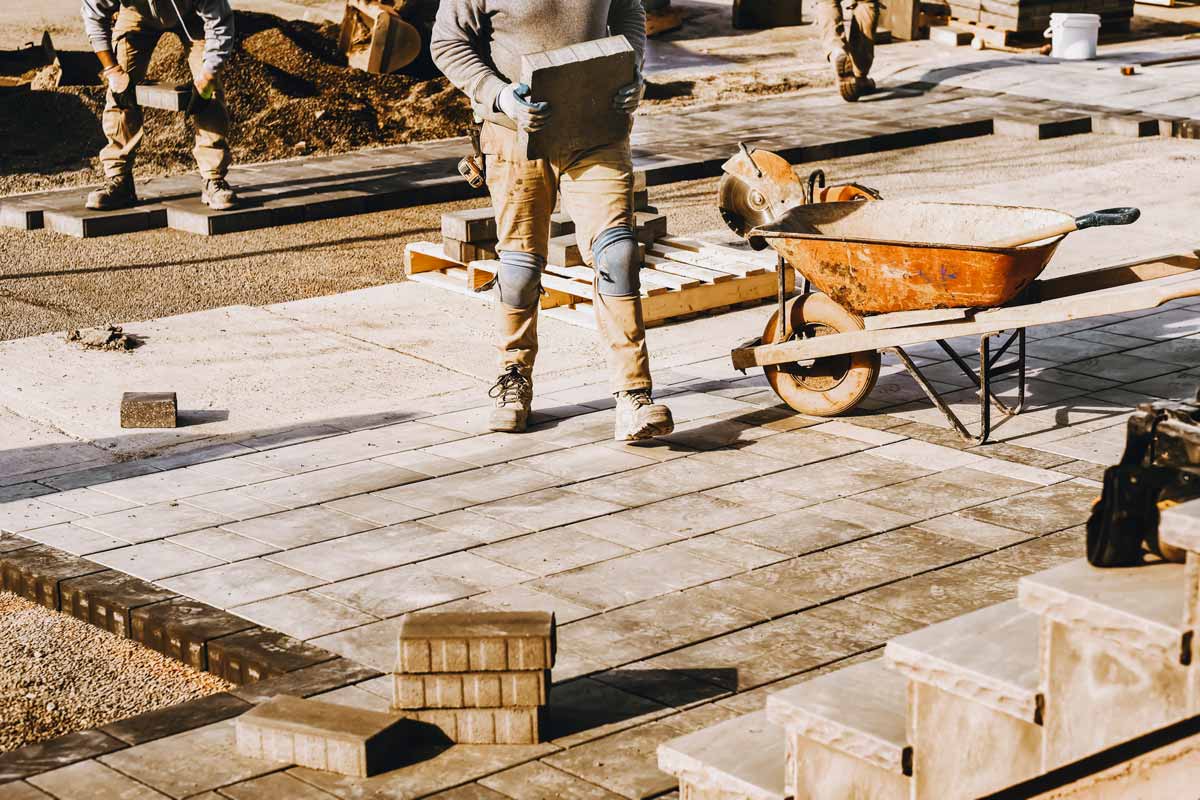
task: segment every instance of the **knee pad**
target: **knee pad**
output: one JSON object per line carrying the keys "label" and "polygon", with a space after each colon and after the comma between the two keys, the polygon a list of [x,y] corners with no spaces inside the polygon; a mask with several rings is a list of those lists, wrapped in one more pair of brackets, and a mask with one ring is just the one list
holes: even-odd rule
{"label": "knee pad", "polygon": [[598,290],[601,295],[616,297],[627,297],[640,295],[640,275],[641,263],[638,242],[630,226],[617,226],[603,231],[594,243],[592,249],[594,262],[598,277]]}
{"label": "knee pad", "polygon": [[509,251],[502,251],[500,255],[500,265],[497,278],[501,302],[506,305],[518,308],[528,308],[537,304],[540,296],[542,271],[545,265],[545,258],[534,254]]}

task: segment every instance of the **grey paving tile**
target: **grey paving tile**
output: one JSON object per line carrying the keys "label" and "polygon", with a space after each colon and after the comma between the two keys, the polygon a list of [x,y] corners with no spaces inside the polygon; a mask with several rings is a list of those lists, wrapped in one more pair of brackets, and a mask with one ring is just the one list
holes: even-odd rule
{"label": "grey paving tile", "polygon": [[120,798],[124,800],[163,800],[167,796],[116,771],[95,760],[87,760],[27,778],[29,783],[62,800],[104,800],[108,798]]}
{"label": "grey paving tile", "polygon": [[515,496],[473,507],[474,513],[514,525],[543,529],[557,527],[623,510],[623,505],[565,489],[549,488],[525,494]]}
{"label": "grey paving tile", "polygon": [[426,452],[436,455],[480,466],[489,466],[509,461],[537,455],[560,449],[564,446],[544,438],[502,433],[489,433],[427,448]]}
{"label": "grey paving tile", "polygon": [[617,473],[652,464],[653,460],[629,451],[615,449],[599,444],[591,444],[563,449],[518,460],[515,464],[546,473],[560,479],[572,481],[580,481]]}
{"label": "grey paving tile", "polygon": [[790,556],[779,552],[736,540],[718,533],[712,533],[681,541],[675,546],[679,551],[692,553],[710,560],[726,563],[744,570],[748,570],[787,560]]}
{"label": "grey paving tile", "polygon": [[802,499],[793,495],[775,491],[772,483],[777,475],[768,475],[707,490],[699,494],[704,496],[756,507],[762,511],[772,514],[782,514],[820,501]]}
{"label": "grey paving tile", "polygon": [[1165,340],[1150,345],[1127,351],[1127,355],[1146,358],[1161,362],[1176,364],[1187,367],[1193,367],[1200,362],[1200,336],[1194,335],[1185,337]]}
{"label": "grey paving tile", "polygon": [[1030,540],[1004,549],[985,556],[983,560],[1003,564],[1013,569],[1032,573],[1050,569],[1068,561],[1075,560],[1085,556],[1087,551],[1086,531],[1080,526]]}
{"label": "grey paving tile", "polygon": [[988,549],[962,540],[938,535],[918,528],[906,528],[887,532],[834,548],[828,552],[842,557],[861,561],[910,574],[940,567],[987,553]]}
{"label": "grey paving tile", "polygon": [[1121,383],[1128,383],[1179,371],[1183,368],[1178,364],[1157,361],[1134,353],[1113,353],[1107,355],[1063,365],[1062,370],[1096,376]]}
{"label": "grey paving tile", "polygon": [[431,479],[415,486],[405,486],[381,492],[384,497],[418,508],[437,513],[455,510],[557,485],[561,480],[537,471],[506,464]]}
{"label": "grey paving tile", "polygon": [[479,548],[473,551],[477,555],[537,576],[544,576],[586,565],[629,553],[630,549],[613,542],[591,536],[571,527],[559,527]]}
{"label": "grey paving tile", "polygon": [[0,505],[0,531],[12,533],[68,522],[84,517],[82,513],[71,511],[48,503],[40,499],[29,498],[13,501]]}
{"label": "grey paving tile", "polygon": [[323,506],[313,506],[224,525],[225,529],[246,537],[251,538],[280,549],[296,548],[346,536],[376,527],[374,523]]}
{"label": "grey paving tile", "polygon": [[434,477],[438,477],[468,470],[473,469],[475,465],[453,459],[435,455],[427,451],[419,450],[410,450],[378,457],[374,460],[387,464],[408,469]]}
{"label": "grey paving tile", "polygon": [[1103,332],[1156,340],[1162,340],[1187,336],[1200,332],[1200,319],[1193,311],[1169,309],[1158,313],[1103,326]]}
{"label": "grey paving tile", "polygon": [[166,471],[128,478],[98,485],[93,489],[133,503],[147,505],[230,488],[236,483],[215,475],[181,469],[171,469]]}
{"label": "grey paving tile", "polygon": [[125,500],[87,488],[82,488],[59,492],[52,492],[42,497],[43,502],[83,515],[94,516],[133,508],[137,503]]}
{"label": "grey paving tile", "polygon": [[815,602],[822,602],[839,598],[899,579],[905,575],[902,571],[863,562],[845,560],[832,551],[826,551],[770,566],[737,576],[740,582]]}
{"label": "grey paving tile", "polygon": [[91,560],[142,579],[154,581],[221,565],[224,561],[167,541],[153,541],[92,554]]}
{"label": "grey paving tile", "polygon": [[509,800],[508,796],[487,788],[477,783],[473,783],[442,792],[430,796],[429,800]]}
{"label": "grey paving tile", "polygon": [[1190,399],[1196,396],[1197,388],[1200,384],[1200,370],[1189,370],[1160,376],[1128,384],[1124,388],[1130,391],[1159,398],[1172,399]]}
{"label": "grey paving tile", "polygon": [[491,589],[497,589],[521,583],[533,577],[532,573],[512,567],[506,566],[480,556],[473,552],[455,552],[422,562],[421,566],[427,571],[448,577],[473,585]]}
{"label": "grey paving tile", "polygon": [[355,663],[362,664],[385,673],[394,672],[397,666],[398,650],[399,619],[387,619],[309,640],[309,643],[333,652]]}
{"label": "grey paving tile", "polygon": [[913,439],[883,446],[873,451],[873,455],[883,458],[897,461],[924,469],[937,471],[970,465],[983,457],[953,448],[920,441]]}
{"label": "grey paving tile", "polygon": [[722,417],[708,417],[676,425],[675,432],[661,439],[694,450],[707,450],[735,446],[742,442],[750,441],[757,429],[752,426],[735,420]]}
{"label": "grey paving tile", "polygon": [[962,516],[1033,534],[1041,535],[1084,523],[1099,492],[1093,487],[1079,484],[1073,481],[1045,487],[1017,496],[963,511]]}
{"label": "grey paving tile", "polygon": [[161,585],[171,590],[221,609],[226,609],[274,596],[310,588],[321,583],[319,579],[260,558],[256,558],[204,570],[160,581]]}
{"label": "grey paving tile", "polygon": [[487,587],[469,583],[432,572],[423,564],[398,567],[327,585],[316,590],[318,594],[380,618],[388,618],[483,592]]}
{"label": "grey paving tile", "polygon": [[1003,565],[978,559],[913,577],[848,598],[851,602],[887,612],[925,625],[929,625],[1016,597],[1018,579],[1026,572]]}
{"label": "grey paving tile", "polygon": [[286,472],[266,467],[249,460],[253,455],[221,459],[198,464],[184,468],[184,472],[197,473],[213,476],[224,479],[237,486],[253,484],[285,476]]}
{"label": "grey paving tile", "polygon": [[681,462],[694,466],[704,465],[725,476],[726,481],[739,481],[780,472],[788,468],[790,463],[776,458],[757,454],[745,449],[720,449],[722,450],[703,451],[688,457]]}
{"label": "grey paving tile", "polygon": [[631,507],[650,503],[714,487],[734,481],[726,473],[711,465],[694,462],[689,459],[677,459],[615,475],[572,484],[572,490]]}
{"label": "grey paving tile", "polygon": [[233,521],[229,516],[181,503],[165,502],[99,516],[77,520],[80,526],[132,543],[139,543],[168,537],[177,534],[216,526]]}
{"label": "grey paving tile", "polygon": [[335,800],[336,796],[308,784],[283,772],[277,772],[221,788],[221,796],[234,800]]}
{"label": "grey paving tile", "polygon": [[55,490],[41,483],[27,482],[12,484],[0,487],[0,503],[5,503],[53,494]]}
{"label": "grey paving tile", "polygon": [[606,800],[617,800],[620,796],[541,762],[533,761],[481,779],[479,784],[504,793],[504,796],[522,800]]}
{"label": "grey paving tile", "polygon": [[556,684],[553,691],[553,701],[546,709],[545,734],[558,747],[569,747],[628,729],[668,714],[672,710],[663,704],[625,691],[612,685],[588,677]]}
{"label": "grey paving tile", "polygon": [[817,432],[805,428],[785,432],[753,441],[744,448],[752,454],[774,458],[795,466],[818,462],[870,448],[872,445],[854,439]]}
{"label": "grey paving tile", "polygon": [[268,556],[271,561],[314,576],[325,581],[338,581],[450,553],[478,544],[479,540],[466,534],[439,531],[419,522],[410,522],[299,548]]}
{"label": "grey paving tile", "polygon": [[678,540],[677,536],[628,521],[623,512],[611,515],[585,520],[566,527],[608,541],[613,542],[633,550],[644,550]]}
{"label": "grey paving tile", "polygon": [[374,622],[376,618],[350,607],[308,591],[301,591],[234,607],[232,612],[255,623],[303,640],[327,635]]}
{"label": "grey paving tile", "polygon": [[426,517],[430,513],[388,499],[379,494],[372,493],[353,496],[323,504],[327,508],[365,520],[379,526],[392,525]]}
{"label": "grey paving tile", "polygon": [[535,526],[518,519],[504,521],[487,517],[469,508],[428,517],[421,521],[431,527],[453,533],[469,536],[481,542],[494,542],[503,541],[532,531]]}
{"label": "grey paving tile", "polygon": [[221,528],[209,528],[170,537],[167,541],[226,562],[238,561],[263,555],[277,551],[275,546],[242,536]]}
{"label": "grey paving tile", "polygon": [[[1006,495],[1033,488],[1036,484],[1021,481],[999,488],[989,485],[988,474],[972,468],[959,468],[938,473],[853,496],[856,501],[898,512],[919,511],[922,515],[939,516],[973,506],[982,504]],[[956,471],[962,473],[956,480],[953,475]],[[975,462],[974,467],[985,462]]]}
{"label": "grey paving tile", "polygon": [[503,611],[548,611],[554,613],[558,624],[564,624],[595,614],[593,610],[539,591],[527,585],[511,585],[475,596],[472,599],[492,609]]}
{"label": "grey paving tile", "polygon": [[231,489],[187,498],[181,501],[187,505],[222,514],[235,520],[241,520],[273,514],[286,510],[285,507],[265,502],[244,494],[235,489]]}
{"label": "grey paving tile", "polygon": [[372,461],[360,461],[264,482],[246,487],[243,492],[264,501],[289,508],[293,508],[327,502],[349,496],[382,490],[427,479],[425,474]]}
{"label": "grey paving tile", "polygon": [[292,474],[297,474],[380,457],[403,451],[440,444],[460,438],[463,434],[426,424],[420,420],[344,434],[274,449],[245,457],[254,463]]}
{"label": "grey paving tile", "polygon": [[993,550],[1026,540],[1034,535],[956,514],[951,514],[919,522],[913,527],[967,542],[989,550]]}
{"label": "grey paving tile", "polygon": [[44,544],[75,555],[87,555],[129,546],[127,542],[68,523],[63,523],[22,532],[20,536],[28,541]]}

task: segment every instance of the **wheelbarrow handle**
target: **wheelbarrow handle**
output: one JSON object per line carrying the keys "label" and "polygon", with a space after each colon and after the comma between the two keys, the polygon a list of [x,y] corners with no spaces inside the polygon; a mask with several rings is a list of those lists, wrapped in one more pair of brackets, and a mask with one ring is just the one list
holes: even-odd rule
{"label": "wheelbarrow handle", "polygon": [[1012,248],[1051,238],[1068,234],[1077,230],[1094,227],[1116,225],[1126,225],[1135,222],[1140,216],[1140,210],[1132,207],[1105,209],[1082,215],[1069,222],[1046,227],[1013,237],[990,242],[985,246],[996,248]]}

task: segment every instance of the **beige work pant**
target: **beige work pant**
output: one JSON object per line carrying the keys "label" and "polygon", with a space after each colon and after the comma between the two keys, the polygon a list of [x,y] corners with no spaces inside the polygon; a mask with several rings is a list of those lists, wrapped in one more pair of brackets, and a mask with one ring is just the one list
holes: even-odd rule
{"label": "beige work pant", "polygon": [[[562,209],[574,220],[578,248],[586,263],[594,267],[592,244],[602,231],[613,227],[633,224],[633,164],[628,137],[614,144],[542,160],[526,160],[515,152],[516,132],[485,121],[480,144],[486,156],[487,180],[496,214],[498,237],[497,250],[536,254],[547,257],[550,219],[561,192]],[[652,387],[640,297],[601,296],[594,282],[596,319],[601,336],[607,346],[613,392]],[[537,326],[538,304],[526,309],[500,304],[500,369],[514,365],[532,371],[538,348]]]}
{"label": "beige work pant", "polygon": [[[214,99],[193,119],[196,129],[194,153],[202,178],[207,179],[222,178],[226,175],[231,159],[227,138],[229,123],[222,86],[218,80]],[[122,5],[113,32],[116,59],[135,84],[144,79],[156,45],[165,31],[130,7]],[[108,93],[102,119],[102,126],[107,142],[99,155],[106,177],[117,177],[131,172],[138,147],[125,148],[143,126],[143,114],[140,107],[121,109],[117,107],[112,94]],[[190,45],[189,64],[193,76],[198,76],[203,68],[204,40],[197,40]],[[194,19],[188,23],[192,32],[203,31],[201,21]]]}
{"label": "beige work pant", "polygon": [[[879,0],[848,0],[844,3],[837,0],[816,0],[815,10],[818,27],[826,57],[831,60],[834,55],[844,50],[849,54],[856,77],[866,77],[873,63],[876,26],[879,15]],[[848,22],[844,20],[843,4],[851,17]]]}

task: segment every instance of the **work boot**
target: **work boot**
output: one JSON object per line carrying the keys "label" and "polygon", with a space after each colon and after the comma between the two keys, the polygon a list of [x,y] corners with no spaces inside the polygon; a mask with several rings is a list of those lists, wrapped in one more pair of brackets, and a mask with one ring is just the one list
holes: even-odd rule
{"label": "work boot", "polygon": [[855,102],[859,97],[859,80],[854,76],[853,64],[848,53],[844,50],[834,54],[832,62],[836,81],[842,98],[848,102]]}
{"label": "work boot", "polygon": [[86,201],[86,208],[94,210],[115,210],[133,206],[138,201],[134,182],[130,174],[124,174],[119,176],[109,177],[103,186],[89,194]]}
{"label": "work boot", "polygon": [[670,434],[674,429],[673,418],[668,406],[654,403],[649,389],[628,390],[616,393],[616,416],[614,436],[615,441],[637,441]]}
{"label": "work boot", "polygon": [[533,384],[528,374],[516,365],[511,365],[499,376],[488,395],[496,400],[496,406],[489,417],[489,429],[493,431],[517,433],[526,431],[533,395]]}
{"label": "work boot", "polygon": [[863,76],[856,78],[857,89],[857,93],[859,97],[865,96],[874,93],[877,89],[875,81],[869,77]]}
{"label": "work boot", "polygon": [[209,206],[211,210],[228,210],[236,207],[238,200],[236,193],[224,178],[205,180],[201,196],[202,202]]}

